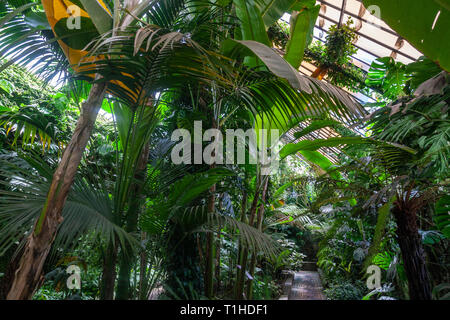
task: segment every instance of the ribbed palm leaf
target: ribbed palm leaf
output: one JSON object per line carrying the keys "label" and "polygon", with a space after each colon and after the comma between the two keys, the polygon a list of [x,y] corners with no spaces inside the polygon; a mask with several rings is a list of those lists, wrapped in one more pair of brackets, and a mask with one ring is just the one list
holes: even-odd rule
{"label": "ribbed palm leaf", "polygon": [[44,115],[33,107],[23,108],[20,110],[13,110],[6,107],[0,107],[0,127],[4,127],[6,130],[6,134],[13,132],[14,134],[14,139],[12,144],[15,145],[20,137],[22,138],[22,146],[31,145],[35,142],[36,135],[38,136],[44,151],[49,148],[52,142],[62,148],[64,142],[60,137],[60,133],[58,128],[55,124],[50,122]]}
{"label": "ribbed palm leaf", "polygon": [[27,67],[43,78],[46,82],[59,77],[64,80],[68,75],[69,64],[57,42],[57,41],[42,11],[32,11],[40,6],[40,1],[12,1],[10,0],[0,4],[0,56],[10,60],[5,64],[0,67],[0,71],[14,63]]}
{"label": "ribbed palm leaf", "polygon": [[[0,237],[0,255],[9,249],[14,243],[25,239],[45,204],[48,190],[53,173],[53,169],[39,158],[31,157],[24,157],[25,163],[18,164],[0,160],[0,172],[2,188],[0,190],[0,224],[1,228]],[[108,193],[100,186],[95,186],[78,176],[63,211],[64,220],[60,227],[55,243],[55,247],[62,249],[72,248],[81,235],[91,233],[98,234],[103,240],[114,241],[118,239],[121,245],[128,244],[136,247],[137,241],[118,225],[114,216],[114,203]]]}
{"label": "ribbed palm leaf", "polygon": [[216,212],[208,212],[206,205],[193,205],[195,201],[205,197],[211,186],[235,174],[231,171],[226,169],[212,169],[202,173],[186,175],[180,180],[173,184],[167,197],[163,196],[157,200],[141,218],[141,226],[143,230],[151,234],[161,234],[167,231],[168,223],[170,221],[179,225],[186,234],[197,232],[217,232],[217,225],[226,226],[239,237],[242,243],[256,251],[260,251],[264,253],[269,257],[277,251],[277,245],[271,238],[255,228],[236,219]]}

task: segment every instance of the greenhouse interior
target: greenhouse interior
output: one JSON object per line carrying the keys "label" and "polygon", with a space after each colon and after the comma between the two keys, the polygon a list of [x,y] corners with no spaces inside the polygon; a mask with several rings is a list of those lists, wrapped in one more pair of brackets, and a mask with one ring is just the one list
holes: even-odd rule
{"label": "greenhouse interior", "polygon": [[[0,300],[88,300],[205,301],[238,301],[222,310],[228,314],[267,314],[267,307],[256,299],[291,305],[290,300],[366,300],[450,300],[450,116],[450,0],[0,0]],[[213,316],[206,310],[189,304],[177,311],[182,315]]]}

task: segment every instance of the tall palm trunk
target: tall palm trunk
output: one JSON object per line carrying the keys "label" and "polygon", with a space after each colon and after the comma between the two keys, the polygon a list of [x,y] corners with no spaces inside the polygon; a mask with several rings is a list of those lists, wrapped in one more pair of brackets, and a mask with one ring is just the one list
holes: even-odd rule
{"label": "tall palm trunk", "polygon": [[[242,200],[241,209],[241,215],[240,220],[243,224],[247,222],[247,215],[246,217],[247,209],[247,204],[248,198],[247,191],[244,191]],[[239,290],[240,276],[240,269],[237,268],[236,275],[235,288],[234,286],[235,292],[235,298],[239,297],[240,296],[238,290]],[[240,266],[242,262],[243,252],[243,246],[241,242],[240,241],[238,245],[237,264]]]}
{"label": "tall palm trunk", "polygon": [[31,299],[36,290],[43,281],[42,272],[44,263],[50,250],[59,226],[63,220],[62,215],[62,211],[84,151],[92,132],[97,116],[100,107],[106,92],[106,83],[93,84],[88,98],[83,104],[81,114],[71,140],[64,152],[61,160],[54,174],[45,205],[28,239],[11,287],[7,297],[8,300],[12,300]]}
{"label": "tall palm trunk", "polygon": [[[219,292],[221,284],[220,278],[221,268],[220,264],[221,260],[221,234],[222,226],[219,222],[217,237],[217,242],[215,250],[216,255],[215,260],[215,276],[216,282],[214,288],[214,292],[217,293]],[[224,195],[222,194],[219,200],[218,207],[219,210],[222,210],[223,198]]]}
{"label": "tall palm trunk", "polygon": [[[235,294],[236,299],[240,300],[244,298],[244,288],[247,263],[248,263],[248,247],[244,247],[241,254],[239,258],[240,262],[240,268],[238,271],[236,283]],[[250,210],[249,225],[253,225],[255,219],[258,201],[260,191],[256,190],[252,204]]]}
{"label": "tall palm trunk", "polygon": [[[126,224],[125,228],[127,232],[133,232],[137,231],[138,220],[139,216],[139,210],[141,206],[141,196],[143,185],[146,175],[147,164],[149,151],[149,144],[146,144],[142,150],[136,168],[136,172],[134,176],[134,181],[130,189],[130,205],[127,211]],[[127,254],[122,251],[120,258],[120,268],[118,281],[117,294],[116,298],[119,300],[129,300],[131,295],[130,288],[130,281],[131,273],[134,257]]]}
{"label": "tall palm trunk", "polygon": [[418,231],[417,218],[417,211],[414,205],[414,200],[406,201],[398,200],[394,204],[392,211],[397,224],[397,236],[403,260],[405,272],[408,280],[409,294],[411,300],[431,300],[432,295],[429,275],[425,263],[425,254]]}
{"label": "tall palm trunk", "polygon": [[[211,299],[214,294],[214,274],[215,252],[214,233],[208,232],[206,236],[205,260],[205,275],[204,279],[205,293],[206,297]],[[216,189],[216,185],[213,185],[210,189],[211,196],[209,196],[207,209],[208,214],[215,214],[215,202],[216,198],[215,195]],[[212,120],[212,128],[218,129],[218,125],[214,118]],[[215,168],[215,164],[210,165],[210,169]],[[211,154],[214,158],[215,153]]]}
{"label": "tall palm trunk", "polygon": [[[214,242],[214,235],[212,232],[208,232],[206,238],[207,236],[206,243],[206,250],[205,279],[205,295],[209,298],[213,298],[214,280],[214,262],[215,258],[214,251],[215,253]],[[208,213],[214,213],[215,207],[215,195],[216,187],[217,186],[213,185],[210,190],[211,194],[208,200]]]}
{"label": "tall palm trunk", "polygon": [[[253,291],[253,282],[254,284],[253,278],[254,276],[257,259],[257,252],[254,252],[253,251],[249,269],[249,274],[250,274],[252,278],[249,278],[247,282],[247,292],[246,290],[247,299],[251,300],[252,299]],[[258,210],[256,226],[255,227],[260,231],[262,231],[262,223],[264,216],[264,206],[266,198],[267,191],[269,179],[266,176],[266,180],[264,183],[264,187],[262,193],[261,200],[262,202]]]}
{"label": "tall palm trunk", "polygon": [[103,263],[103,267],[102,274],[100,292],[100,300],[114,300],[114,292],[116,276],[117,249],[117,245],[112,242],[110,242],[107,247]]}
{"label": "tall palm trunk", "polygon": [[[148,261],[146,249],[144,247],[141,251],[140,256],[140,266],[139,287],[139,300],[148,300],[148,295],[147,297],[148,292],[146,288],[147,288],[147,283],[146,285],[145,280],[147,277],[147,259]],[[141,232],[141,242],[145,242],[147,235],[145,232]]]}

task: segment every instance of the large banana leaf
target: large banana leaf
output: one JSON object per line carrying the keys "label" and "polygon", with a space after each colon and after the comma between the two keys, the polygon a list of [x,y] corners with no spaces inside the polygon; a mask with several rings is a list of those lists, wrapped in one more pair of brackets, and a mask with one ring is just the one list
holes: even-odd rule
{"label": "large banana leaf", "polygon": [[[71,65],[77,65],[87,53],[84,49],[94,38],[112,29],[112,18],[110,13],[103,0],[82,0],[78,1],[48,0],[43,0],[42,2],[48,21],[56,36],[60,38],[59,43]],[[72,29],[69,28],[68,22],[72,15],[68,11],[69,6],[77,6],[80,10],[80,29],[76,28]]]}
{"label": "large banana leaf", "polygon": [[308,45],[312,38],[312,33],[320,10],[320,6],[314,6],[312,7],[304,7],[299,11],[295,11],[291,14],[290,23],[291,27],[290,34],[290,38],[286,46],[286,53],[284,57],[295,69],[299,68],[303,59],[305,49]]}
{"label": "large banana leaf", "polygon": [[256,0],[258,5],[264,22],[267,27],[271,26],[273,24],[277,21],[282,17],[284,13],[289,12],[292,7],[295,4],[300,1],[296,0]]}
{"label": "large banana leaf", "polygon": [[270,43],[265,27],[261,13],[258,8],[254,0],[233,0],[236,8],[236,14],[240,21],[240,27],[242,35],[242,40],[253,40],[270,46]]}

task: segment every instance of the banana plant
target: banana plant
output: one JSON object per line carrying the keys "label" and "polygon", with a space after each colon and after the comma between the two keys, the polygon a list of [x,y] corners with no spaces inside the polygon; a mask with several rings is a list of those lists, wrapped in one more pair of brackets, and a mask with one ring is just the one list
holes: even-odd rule
{"label": "banana plant", "polygon": [[[237,40],[247,40],[256,41],[271,47],[267,32],[268,27],[275,23],[286,13],[291,13],[290,26],[290,37],[286,47],[285,60],[291,64],[295,69],[299,68],[302,61],[305,49],[312,39],[312,32],[319,13],[320,7],[312,0],[282,0],[278,1],[262,0],[253,0],[249,1],[239,0],[233,0],[236,10],[236,14],[240,22],[240,27],[241,35],[235,38]],[[253,57],[246,60],[253,66],[257,66],[257,60]]]}
{"label": "banana plant", "polygon": [[[150,1],[136,2],[128,0],[122,8],[119,1],[114,1],[114,7],[109,9],[104,1],[76,1],[72,3],[81,9],[81,19],[86,22],[85,34],[92,34],[88,47],[82,47],[78,41],[88,41],[79,31],[68,31],[57,17],[62,17],[67,22],[71,16],[67,11],[61,11],[61,1],[44,1],[44,9],[48,23],[55,35],[41,41],[38,46],[35,34],[42,34],[42,24],[30,29],[24,36],[34,37],[31,47],[22,47],[24,38],[14,37],[2,38],[1,48],[6,56],[11,55],[13,62],[22,62],[11,48],[24,48],[24,63],[36,60],[42,45],[56,55],[64,54],[76,73],[76,77],[93,82],[90,94],[84,103],[79,121],[72,140],[68,143],[48,193],[48,198],[26,247],[9,298],[29,298],[37,284],[42,264],[47,255],[58,226],[58,222],[84,149],[88,140],[99,109],[106,95],[110,94],[133,110],[146,106],[157,94],[171,88],[183,87],[186,83],[197,83],[212,88],[220,88],[221,96],[236,101],[243,105],[255,116],[263,111],[275,122],[282,120],[291,125],[292,116],[298,114],[314,114],[325,109],[324,102],[328,104],[329,111],[344,117],[351,118],[363,113],[361,107],[341,91],[331,86],[300,76],[292,66],[263,43],[242,40],[240,44],[250,49],[249,58],[256,61],[255,56],[264,62],[261,71],[253,70],[248,78],[248,64],[237,69],[234,61],[213,50],[218,47],[216,43],[210,44],[211,39],[218,39],[219,35],[209,26],[201,25],[204,18],[216,9],[213,5],[207,6],[211,11],[200,10],[193,15],[184,10],[192,1],[175,0],[166,3]],[[31,1],[25,6],[14,8],[10,5],[7,12],[0,21],[0,25],[10,27],[9,32],[14,30],[13,25],[23,25],[24,13],[31,7],[39,8],[38,3]],[[32,274],[33,284],[25,283],[26,276]],[[274,7],[270,4],[265,11],[267,17]],[[12,18],[21,16],[20,22]],[[47,63],[52,56],[46,55]]]}

